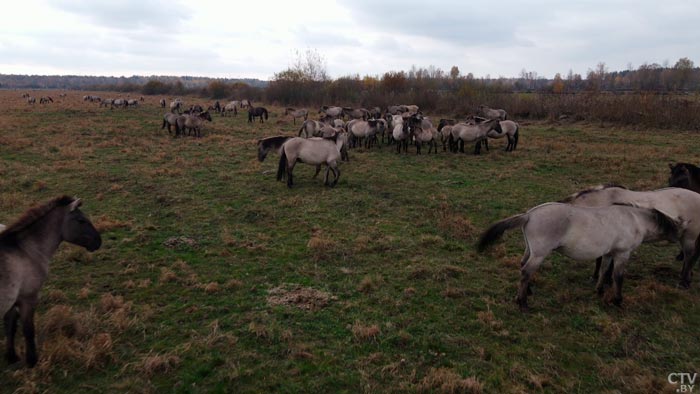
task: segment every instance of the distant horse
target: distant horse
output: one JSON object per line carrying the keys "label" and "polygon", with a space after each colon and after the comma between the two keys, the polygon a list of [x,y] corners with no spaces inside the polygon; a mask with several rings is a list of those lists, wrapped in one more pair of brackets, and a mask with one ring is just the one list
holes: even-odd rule
{"label": "distant horse", "polygon": [[213,106],[209,106],[207,110],[208,111],[212,111],[212,110],[218,113],[221,113],[222,109],[222,108],[219,101],[217,100],[214,104]]}
{"label": "distant horse", "polygon": [[477,155],[481,153],[481,149],[482,141],[488,138],[488,134],[492,129],[499,133],[502,133],[502,129],[498,120],[499,119],[494,119],[475,125],[471,125],[464,123],[458,123],[452,126],[450,142],[451,150],[456,153],[458,147],[460,152],[464,153],[464,143],[475,143],[474,154]]}
{"label": "distant horse", "polygon": [[307,138],[320,136],[320,132],[322,128],[323,128],[325,124],[319,121],[313,120],[305,120],[300,129],[298,135],[300,137]]}
{"label": "distant horse", "polygon": [[234,116],[237,116],[237,108],[240,102],[236,101],[231,101],[224,106],[221,113],[221,116],[226,116],[228,112],[233,112]]}
{"label": "distant horse", "polygon": [[15,351],[15,335],[19,318],[22,324],[22,329],[25,339],[26,364],[30,367],[34,367],[38,360],[35,339],[34,312],[39,300],[39,292],[48,274],[50,260],[63,240],[83,247],[92,252],[100,248],[101,238],[99,233],[88,219],[80,210],[81,200],[63,196],[54,199],[43,205],[29,209],[15,222],[0,233],[0,316],[4,316],[5,331],[7,344],[6,358],[11,365],[20,360]]}
{"label": "distant horse", "polygon": [[116,99],[112,101],[110,109],[116,106],[117,107],[127,108],[128,104],[127,100],[123,99]]}
{"label": "distant horse", "polygon": [[304,109],[301,109],[297,110],[293,108],[286,108],[285,111],[284,115],[291,115],[293,119],[293,124],[295,124],[296,118],[301,118],[303,117],[305,121],[308,119],[308,110]]}
{"label": "distant horse", "polygon": [[212,119],[208,111],[206,111],[196,114],[189,114],[177,117],[177,124],[183,136],[185,131],[188,130],[188,136],[191,134],[197,137],[201,137],[201,129],[205,121],[210,121],[211,123]]}
{"label": "distant horse", "polygon": [[378,121],[375,119],[370,119],[366,121],[357,119],[355,119],[348,122],[345,127],[348,132],[348,136],[350,139],[350,147],[355,147],[357,143],[364,144],[365,149],[368,149],[378,141],[376,136],[378,129]]}
{"label": "distant horse", "polygon": [[[169,134],[173,134],[172,133],[171,127],[174,126],[175,128],[175,136],[178,136],[180,133],[180,128],[179,128],[177,120],[180,115],[175,114],[170,112],[168,112],[164,114],[163,121],[161,129],[165,128],[167,126]],[[184,121],[183,124],[184,126]]]}
{"label": "distant horse", "polygon": [[53,103],[53,99],[49,96],[42,96],[40,99],[40,104],[49,103]]}
{"label": "distant horse", "polygon": [[[589,260],[601,256],[614,261],[613,271],[615,295],[613,302],[619,306],[623,298],[621,293],[625,261],[629,259],[631,252],[645,242],[661,240],[676,240],[678,235],[678,225],[675,220],[658,210],[619,205],[594,208],[580,207],[559,203],[547,203],[535,207],[522,214],[508,218],[496,223],[483,233],[476,248],[481,251],[499,239],[506,230],[518,227],[522,229],[526,244],[526,248],[521,263],[521,275],[520,284],[516,300],[522,311],[528,311],[527,297],[530,290],[529,281],[545,258],[555,250],[575,260]],[[602,294],[602,283],[599,279],[597,290]]]}
{"label": "distant horse", "polygon": [[262,107],[249,107],[248,114],[248,123],[252,123],[256,117],[259,117],[260,121],[260,123],[264,123],[263,119],[263,115],[266,121],[268,118],[268,112],[266,108]]}
{"label": "distant horse", "polygon": [[36,98],[29,96],[26,100],[28,104],[35,104],[36,102]]}
{"label": "distant horse", "polygon": [[700,194],[700,168],[692,164],[686,163],[676,163],[675,165],[669,162],[669,167],[671,172],[668,183],[672,187],[678,187],[694,191]]}
{"label": "distant horse", "polygon": [[[488,134],[488,138],[498,139],[503,137],[507,137],[507,145],[505,149],[506,152],[510,152],[515,150],[517,146],[519,138],[519,124],[511,120],[499,121],[502,131],[501,133],[494,130],[491,130]],[[488,149],[488,145],[486,145],[487,151]]]}
{"label": "distant horse", "polygon": [[397,153],[401,153],[401,147],[403,147],[405,153],[407,153],[409,139],[408,122],[404,123],[403,115],[392,115],[392,125],[393,129],[391,135],[394,141],[397,145]]}
{"label": "distant horse", "polygon": [[166,100],[162,98],[163,99],[160,99],[159,103],[161,107],[161,108],[165,108],[166,106]]}
{"label": "distant horse", "polygon": [[248,100],[241,100],[240,103],[240,108],[252,107],[252,105],[250,101]]}
{"label": "distant horse", "polygon": [[[338,138],[332,139],[327,139],[315,137],[311,138],[304,138],[294,137],[286,141],[282,146],[277,175],[277,180],[280,181],[286,177],[289,189],[293,186],[293,170],[297,161],[316,166],[316,175],[320,170],[320,165],[327,164],[324,180],[324,185],[334,187],[337,183],[340,176],[340,171],[338,167],[338,162],[341,158],[341,151],[343,147],[343,140]],[[329,184],[329,170],[333,172],[334,176],[334,181]]]}
{"label": "distant horse", "polygon": [[174,113],[176,111],[179,113],[181,113],[182,106],[182,102],[178,99],[170,103],[170,111]]}
{"label": "distant horse", "polygon": [[493,109],[485,105],[479,105],[479,113],[483,116],[488,119],[492,119],[507,120],[507,114],[505,110],[501,109]]}
{"label": "distant horse", "polygon": [[269,137],[258,140],[257,144],[258,148],[258,161],[263,162],[270,151],[274,151],[279,154],[283,144],[292,137],[286,136],[276,136],[272,137]]}
{"label": "distant horse", "polygon": [[332,120],[343,116],[343,108],[341,107],[331,107],[327,106],[323,105],[325,106],[321,106],[318,112],[319,114],[323,114],[325,119]]}

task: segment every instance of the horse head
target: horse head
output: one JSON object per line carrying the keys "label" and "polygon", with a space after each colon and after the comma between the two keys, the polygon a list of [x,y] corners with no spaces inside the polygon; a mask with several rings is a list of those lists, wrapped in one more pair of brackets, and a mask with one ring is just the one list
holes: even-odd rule
{"label": "horse head", "polygon": [[100,248],[102,242],[100,234],[86,216],[81,212],[79,208],[82,204],[81,199],[76,199],[69,204],[69,209],[63,224],[62,230],[62,238],[66,241],[83,247],[92,252]]}
{"label": "horse head", "polygon": [[198,115],[200,118],[211,122],[212,120],[211,116],[208,110],[203,112]]}
{"label": "horse head", "polygon": [[501,128],[500,121],[497,119],[493,119],[493,120],[488,121],[492,123],[491,128],[492,129],[496,131],[496,132],[500,134],[503,133],[502,126]]}
{"label": "horse head", "polygon": [[670,187],[674,187],[689,188],[690,182],[690,175],[689,170],[686,163],[669,163],[669,166],[671,174],[668,182]]}

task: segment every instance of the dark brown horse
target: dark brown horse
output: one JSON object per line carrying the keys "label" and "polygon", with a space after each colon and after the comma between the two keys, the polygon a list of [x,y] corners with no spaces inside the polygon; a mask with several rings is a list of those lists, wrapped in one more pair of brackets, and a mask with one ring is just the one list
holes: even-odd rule
{"label": "dark brown horse", "polygon": [[686,163],[677,163],[675,164],[669,163],[671,174],[669,178],[669,187],[680,187],[700,193],[700,168],[692,164]]}
{"label": "dark brown horse", "polygon": [[38,302],[39,292],[48,274],[50,260],[63,240],[83,247],[90,251],[98,250],[101,245],[101,238],[99,233],[88,219],[80,210],[81,200],[65,196],[54,199],[45,204],[28,210],[13,224],[0,233],[0,315],[4,316],[5,335],[7,343],[6,358],[11,365],[20,360],[15,351],[14,339],[20,317],[26,344],[26,362],[29,367],[35,366],[38,360],[35,341],[34,311]]}
{"label": "dark brown horse", "polygon": [[260,117],[260,123],[264,123],[263,119],[263,115],[266,121],[268,118],[268,112],[266,108],[262,107],[249,107],[248,114],[248,119],[249,123],[252,123],[256,117]]}

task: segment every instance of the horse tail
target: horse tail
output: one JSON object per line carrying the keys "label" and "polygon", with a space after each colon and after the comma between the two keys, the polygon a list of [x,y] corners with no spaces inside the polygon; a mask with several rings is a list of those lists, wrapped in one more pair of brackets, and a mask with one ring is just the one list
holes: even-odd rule
{"label": "horse tail", "polygon": [[287,161],[286,153],[283,147],[281,154],[279,163],[278,168],[277,176],[277,180],[280,181],[286,176]]}
{"label": "horse tail", "polygon": [[306,126],[306,120],[302,125],[302,127],[300,128],[298,136],[301,137],[302,131],[304,131],[304,130]]}
{"label": "horse tail", "polygon": [[265,118],[265,120],[268,120],[268,111],[264,108],[263,107],[263,111]]}
{"label": "horse tail", "polygon": [[515,150],[517,146],[519,137],[519,126],[516,122],[516,130],[513,137],[514,141],[513,143],[512,150]]}
{"label": "horse tail", "polygon": [[494,224],[485,231],[481,236],[477,245],[478,252],[482,252],[493,243],[500,239],[505,231],[517,227],[521,227],[526,224],[529,218],[528,214],[519,214],[505,219]]}

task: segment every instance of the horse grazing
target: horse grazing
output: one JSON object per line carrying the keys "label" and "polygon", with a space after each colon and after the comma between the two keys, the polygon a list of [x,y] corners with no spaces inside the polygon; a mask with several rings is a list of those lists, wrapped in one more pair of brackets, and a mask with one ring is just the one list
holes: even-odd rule
{"label": "horse grazing", "polygon": [[6,359],[11,365],[19,360],[14,347],[15,334],[20,317],[26,345],[26,363],[30,368],[36,365],[38,358],[35,341],[34,312],[38,302],[39,292],[48,275],[50,260],[63,240],[83,247],[92,252],[100,248],[101,238],[99,233],[88,219],[80,210],[81,200],[63,196],[54,199],[43,205],[29,209],[15,222],[0,233],[0,315],[4,317],[5,332],[7,344]]}
{"label": "horse grazing", "polygon": [[[633,191],[617,185],[602,185],[581,191],[560,201],[574,206],[596,207],[607,206],[615,204],[627,204],[652,209],[657,209],[680,221],[679,226],[682,232],[678,240],[682,249],[683,268],[679,285],[685,288],[689,287],[692,273],[692,268],[700,252],[700,245],[696,245],[696,241],[700,235],[700,194],[681,188],[665,188],[652,191]],[[593,277],[600,279],[605,276],[598,274],[602,262],[600,258],[596,264],[596,268]]]}
{"label": "horse grazing", "polygon": [[139,103],[139,101],[135,99],[128,99],[130,100],[126,100],[126,105],[124,106],[138,107]]}
{"label": "horse grazing", "polygon": [[274,151],[281,154],[281,149],[283,144],[292,137],[286,136],[274,136],[261,139],[257,141],[258,151],[258,161],[263,162],[270,151]]}
{"label": "horse grazing", "polygon": [[492,119],[507,120],[507,112],[502,109],[493,109],[485,105],[480,105],[478,112],[483,116],[488,119]]}
{"label": "horse grazing", "polygon": [[222,116],[226,116],[227,113],[232,112],[233,112],[234,116],[237,116],[238,111],[237,110],[239,103],[238,101],[231,101],[224,106],[221,113]]}
{"label": "horse grazing", "polygon": [[166,100],[162,98],[161,98],[159,102],[161,108],[165,108],[166,106]]}
{"label": "horse grazing", "polygon": [[[286,177],[289,189],[293,186],[293,169],[297,161],[316,166],[316,176],[320,170],[320,165],[325,163],[327,166],[324,179],[324,185],[334,187],[337,183],[340,176],[340,171],[338,167],[338,162],[341,158],[341,151],[343,147],[344,140],[336,137],[335,139],[327,139],[315,137],[311,138],[306,138],[294,137],[285,142],[282,147],[281,152],[277,175],[277,180],[280,181]],[[334,181],[330,185],[329,180],[329,169],[334,173]]]}
{"label": "horse grazing", "polygon": [[669,163],[670,172],[671,172],[668,183],[670,187],[678,187],[694,191],[700,194],[700,168],[692,164],[686,163],[677,163],[675,164]]}
{"label": "horse grazing", "polygon": [[253,106],[249,100],[241,100],[240,103],[240,108],[244,108],[248,107],[249,108]]}
{"label": "horse grazing", "polygon": [[297,110],[293,108],[286,108],[285,111],[284,115],[291,115],[293,119],[293,124],[295,124],[296,118],[301,118],[303,117],[305,121],[308,119],[308,110],[304,109],[301,109]]}
{"label": "horse grazing", "polygon": [[28,104],[35,104],[36,102],[36,98],[31,96],[26,99],[26,100]]}
{"label": "horse grazing", "polygon": [[205,121],[210,121],[211,123],[212,119],[208,111],[206,111],[196,114],[189,114],[177,117],[177,125],[183,135],[186,130],[188,131],[188,135],[192,134],[196,137],[201,137],[201,129]]}
{"label": "horse grazing", "polygon": [[[480,252],[499,239],[506,230],[518,227],[522,229],[526,245],[526,249],[521,261],[521,275],[520,284],[516,300],[522,311],[528,311],[527,297],[530,291],[529,284],[530,278],[536,271],[546,257],[553,251],[557,251],[575,260],[587,260],[602,256],[615,262],[613,271],[615,295],[613,302],[619,306],[623,298],[621,293],[625,261],[629,259],[631,252],[643,243],[660,240],[677,240],[679,229],[676,221],[659,210],[620,205],[593,208],[589,207],[579,207],[561,203],[547,203],[534,207],[525,213],[508,218],[494,224],[482,234],[477,246]],[[597,290],[602,295],[602,281],[599,279]]]}
{"label": "horse grazing", "polygon": [[260,117],[259,118],[260,123],[264,123],[263,119],[263,115],[266,121],[268,118],[268,112],[266,108],[262,107],[249,107],[248,112],[248,123],[252,123],[256,117]]}
{"label": "horse grazing", "polygon": [[42,96],[40,99],[40,104],[51,103],[53,103],[53,99],[49,96]]}
{"label": "horse grazing", "polygon": [[474,125],[470,125],[465,123],[458,123],[452,127],[450,141],[451,151],[456,152],[458,147],[460,152],[464,153],[464,143],[475,143],[474,154],[481,154],[481,149],[482,141],[488,138],[488,134],[492,129],[499,133],[503,133],[498,119],[493,119],[482,123]]}

